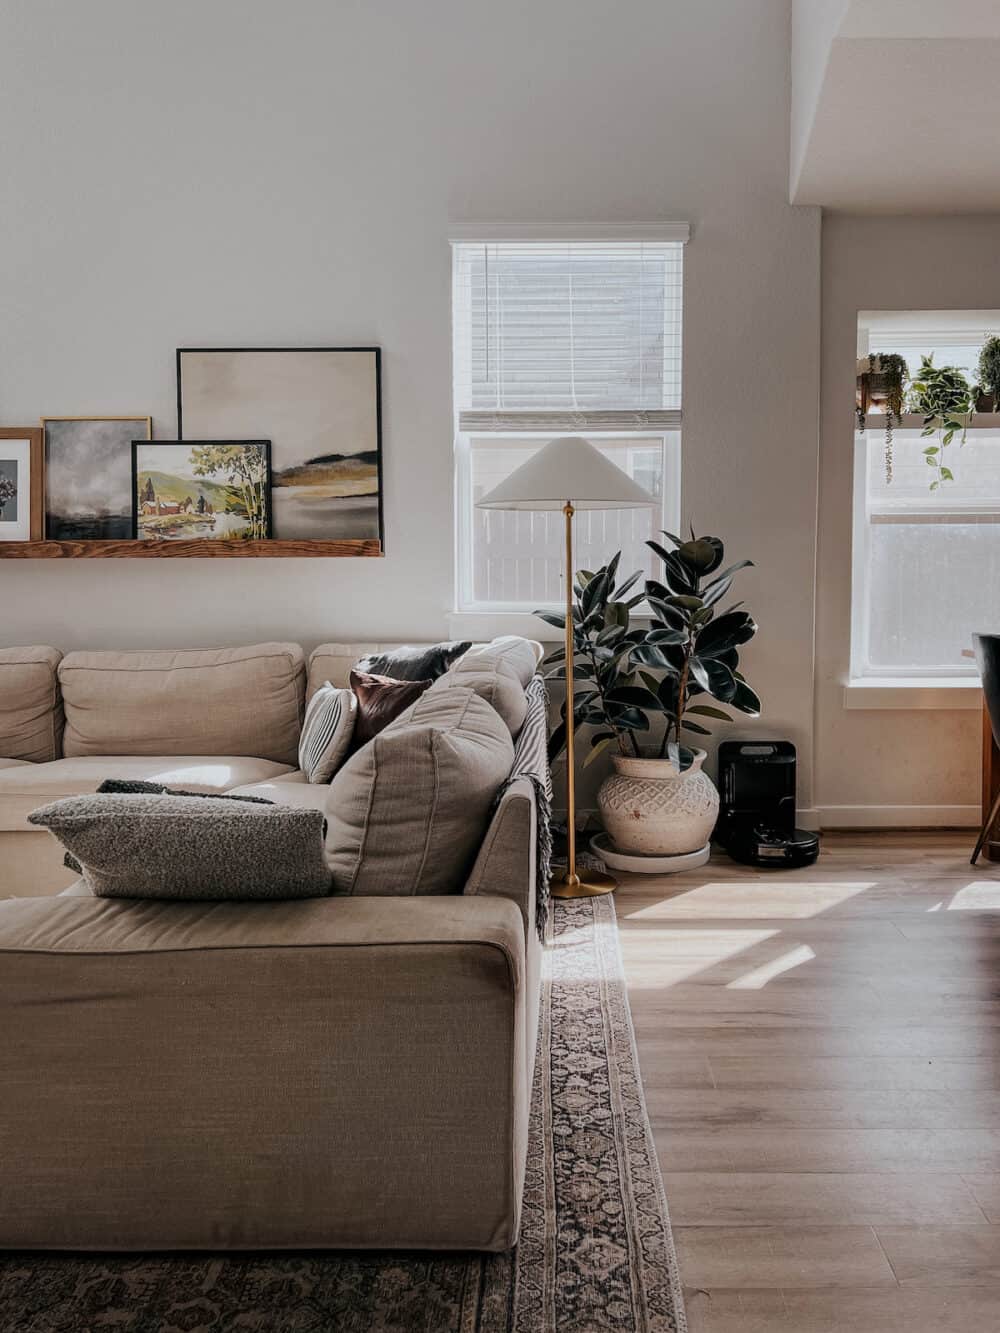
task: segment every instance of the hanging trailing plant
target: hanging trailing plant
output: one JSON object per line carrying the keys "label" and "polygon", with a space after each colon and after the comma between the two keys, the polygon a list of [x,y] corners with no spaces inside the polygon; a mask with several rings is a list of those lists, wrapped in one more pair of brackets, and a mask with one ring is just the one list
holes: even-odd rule
{"label": "hanging trailing plant", "polygon": [[992,402],[989,406],[989,410],[996,412],[1000,411],[1000,337],[992,334],[984,343],[980,351],[978,366],[979,384],[983,394],[992,396]]}
{"label": "hanging trailing plant", "polygon": [[967,429],[974,412],[976,393],[963,372],[955,366],[934,367],[932,354],[921,357],[921,365],[911,384],[909,398],[912,409],[924,417],[922,437],[938,437],[938,443],[924,448],[925,462],[936,471],[929,490],[936,491],[943,483],[954,481],[953,473],[945,461],[945,452],[960,431],[960,445],[965,443]]}
{"label": "hanging trailing plant", "polygon": [[885,460],[886,482],[891,484],[893,469],[893,425],[900,425],[904,407],[905,387],[908,377],[908,367],[904,356],[892,353],[882,353],[860,358],[857,367],[856,408],[859,432],[865,430],[867,413],[872,405],[882,405],[885,415]]}

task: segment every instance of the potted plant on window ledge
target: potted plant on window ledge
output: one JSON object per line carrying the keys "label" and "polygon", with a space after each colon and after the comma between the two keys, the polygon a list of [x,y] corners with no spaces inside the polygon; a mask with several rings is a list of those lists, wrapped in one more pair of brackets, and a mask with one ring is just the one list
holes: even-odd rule
{"label": "potted plant on window ledge", "polygon": [[[724,558],[723,542],[713,536],[684,540],[664,532],[676,549],[669,551],[656,542],[647,543],[663,561],[663,580],[647,580],[642,593],[625,598],[640,576],[615,587],[620,553],[601,571],[582,571],[576,576],[574,618],[574,679],[580,682],[574,710],[576,725],[593,727],[586,765],[609,750],[615,772],[604,780],[597,797],[604,826],[617,851],[639,857],[686,858],[693,853],[705,853],[720,803],[715,786],[701,768],[707,753],[685,743],[692,736],[709,736],[705,721],[731,721],[719,703],[752,717],[759,714],[761,702],[739,672],[739,647],[757,632],[753,618],[737,606],[717,612],[739,570],[753,563],[745,560],[719,572]],[[631,612],[645,598],[653,621],[648,628],[632,628]],[[550,677],[565,678],[565,654],[560,648],[547,659]],[[558,725],[550,741],[550,759],[561,753],[564,743],[564,724]],[[549,623],[563,628],[563,616],[537,611]]]}
{"label": "potted plant on window ledge", "polygon": [[864,356],[858,359],[856,373],[856,412],[859,431],[865,431],[867,414],[873,408],[879,408],[885,413],[885,444],[884,448],[886,481],[891,484],[893,469],[893,425],[900,425],[903,411],[908,368],[905,358],[892,352]]}
{"label": "potted plant on window ledge", "polygon": [[1000,337],[993,335],[986,339],[980,351],[978,366],[979,383],[975,405],[977,412],[1000,412]]}
{"label": "potted plant on window ledge", "polygon": [[937,443],[927,446],[923,451],[926,463],[934,470],[929,489],[936,492],[943,483],[954,482],[953,473],[945,461],[947,449],[960,431],[960,445],[965,443],[967,429],[972,420],[978,389],[973,388],[962,371],[954,366],[934,367],[932,354],[921,357],[921,365],[912,382],[909,396],[912,410],[924,416],[922,437],[937,437]]}

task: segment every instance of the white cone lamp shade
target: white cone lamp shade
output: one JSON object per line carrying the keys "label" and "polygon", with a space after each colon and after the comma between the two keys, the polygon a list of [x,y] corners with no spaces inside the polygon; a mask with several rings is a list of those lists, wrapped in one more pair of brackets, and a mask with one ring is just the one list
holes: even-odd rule
{"label": "white cone lamp shade", "polygon": [[652,507],[658,502],[587,440],[576,435],[553,439],[477,503],[477,508],[503,510],[562,510],[570,502],[575,510]]}

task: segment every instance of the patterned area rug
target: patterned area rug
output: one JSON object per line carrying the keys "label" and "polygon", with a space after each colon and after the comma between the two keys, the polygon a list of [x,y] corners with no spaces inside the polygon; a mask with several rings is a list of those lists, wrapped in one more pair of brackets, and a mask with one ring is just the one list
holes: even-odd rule
{"label": "patterned area rug", "polygon": [[0,1328],[7,1333],[379,1333],[682,1333],[687,1329],[666,1205],[641,1090],[612,899],[556,901],[550,922],[521,1237],[515,1252],[500,1256],[323,1253],[236,1256],[170,1255],[105,1256],[34,1253],[0,1255]]}

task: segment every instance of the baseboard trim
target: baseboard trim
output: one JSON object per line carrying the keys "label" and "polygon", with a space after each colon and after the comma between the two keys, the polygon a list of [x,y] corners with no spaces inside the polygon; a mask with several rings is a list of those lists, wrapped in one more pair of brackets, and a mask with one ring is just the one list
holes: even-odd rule
{"label": "baseboard trim", "polygon": [[979,805],[869,805],[863,806],[833,805],[817,807],[819,828],[823,830],[854,829],[978,828],[982,819]]}

